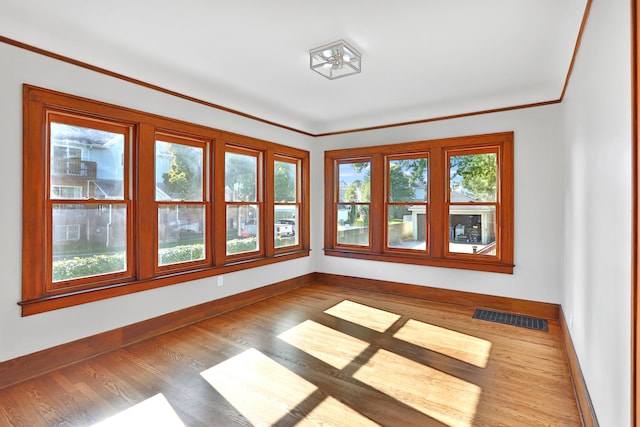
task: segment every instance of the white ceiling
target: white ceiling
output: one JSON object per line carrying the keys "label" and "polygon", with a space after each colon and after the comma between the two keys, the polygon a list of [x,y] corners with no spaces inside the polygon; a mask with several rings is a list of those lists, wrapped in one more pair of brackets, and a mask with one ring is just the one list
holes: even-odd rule
{"label": "white ceiling", "polygon": [[[55,0],[0,0],[0,35],[195,98],[315,135],[558,100],[565,84],[588,0],[262,0]],[[343,38],[363,53],[362,73],[331,81],[310,70],[308,50]]]}

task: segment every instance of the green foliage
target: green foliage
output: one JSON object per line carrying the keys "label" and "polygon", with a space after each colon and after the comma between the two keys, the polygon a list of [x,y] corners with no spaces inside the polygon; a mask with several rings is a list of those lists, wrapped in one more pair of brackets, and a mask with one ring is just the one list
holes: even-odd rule
{"label": "green foliage", "polygon": [[199,200],[202,196],[202,175],[201,150],[197,149],[193,147],[179,144],[169,144],[169,151],[173,158],[169,171],[163,174],[164,189],[171,197],[184,200]]}
{"label": "green foliage", "polygon": [[118,254],[96,255],[89,257],[77,257],[55,261],[52,264],[52,273],[54,281],[60,281],[111,273],[125,270],[125,265],[126,261],[124,253],[116,253]]}
{"label": "green foliage", "polygon": [[231,240],[227,241],[227,254],[234,254],[253,251],[257,250],[257,240],[255,236],[250,237]]}
{"label": "green foliage", "polygon": [[411,213],[408,209],[406,205],[389,205],[388,218],[389,222],[403,222],[404,215],[411,215]]}
{"label": "green foliage", "polygon": [[363,226],[368,224],[369,211],[366,207],[362,205],[352,204],[348,213],[348,216],[346,224],[353,226]]}
{"label": "green foliage", "polygon": [[452,190],[459,190],[465,195],[476,201],[495,201],[497,192],[496,179],[497,181],[497,165],[496,156],[493,152],[492,153],[476,154],[470,155],[452,156],[450,161],[451,179],[451,184]]}
{"label": "green foliage", "polygon": [[410,184],[419,183],[425,183],[427,179],[427,158],[415,158],[411,159],[400,160],[399,163],[402,170],[409,173],[408,177]]}
{"label": "green foliage", "polygon": [[295,237],[283,237],[279,235],[275,235],[274,247],[278,248],[286,246],[291,246],[296,244],[296,240]]}
{"label": "green foliage", "polygon": [[355,162],[350,164],[353,169],[357,174],[361,174],[362,179],[357,179],[352,182],[349,185],[343,180],[340,185],[344,191],[344,201],[349,202],[370,202],[370,184],[371,176],[370,178],[371,171],[370,166],[370,162]]}
{"label": "green foliage", "polygon": [[[80,278],[112,273],[125,270],[125,253],[117,253],[115,254],[105,254],[95,255],[88,257],[76,257],[68,259],[57,260],[52,263],[52,272],[54,281],[70,280]],[[191,244],[159,249],[159,259],[161,265],[193,261],[203,258],[203,250],[204,248],[202,244]]]}
{"label": "green foliage", "polygon": [[357,180],[351,183],[346,189],[344,195],[345,201],[352,202],[366,202],[370,201],[370,180],[369,176],[366,176],[364,181]]}
{"label": "green foliage", "polygon": [[190,245],[183,245],[160,249],[159,250],[159,257],[160,265],[165,265],[204,259],[204,248],[203,244],[192,244]]}
{"label": "green foliage", "polygon": [[225,186],[233,191],[234,196],[232,201],[256,201],[257,169],[256,158],[252,156],[244,155],[233,153],[226,153],[225,160]]}
{"label": "green foliage", "polygon": [[347,221],[349,225],[355,225],[356,219],[356,205],[351,205],[348,215],[348,217]]}
{"label": "green foliage", "polygon": [[415,190],[412,186],[411,177],[405,174],[401,165],[396,163],[391,163],[389,171],[390,181],[390,202],[406,202],[413,201],[415,197]]}
{"label": "green foliage", "polygon": [[276,161],[274,164],[274,198],[276,202],[295,202],[296,200],[295,188],[296,184],[296,178],[295,174],[296,170],[296,166],[292,163]]}
{"label": "green foliage", "polygon": [[[361,173],[363,170],[368,169],[369,169],[370,165],[370,162],[355,162],[351,164],[353,168],[357,173]],[[367,174],[370,174],[370,170],[367,170]]]}

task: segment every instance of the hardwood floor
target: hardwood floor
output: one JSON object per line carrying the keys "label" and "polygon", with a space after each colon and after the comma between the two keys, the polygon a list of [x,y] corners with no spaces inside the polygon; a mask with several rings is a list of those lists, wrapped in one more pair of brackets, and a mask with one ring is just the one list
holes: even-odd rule
{"label": "hardwood floor", "polygon": [[309,425],[344,426],[526,426],[531,425],[578,426],[580,420],[556,321],[549,321],[549,333],[471,319],[473,308],[345,288],[315,284],[263,301],[0,390],[0,426],[185,426],[278,426]]}

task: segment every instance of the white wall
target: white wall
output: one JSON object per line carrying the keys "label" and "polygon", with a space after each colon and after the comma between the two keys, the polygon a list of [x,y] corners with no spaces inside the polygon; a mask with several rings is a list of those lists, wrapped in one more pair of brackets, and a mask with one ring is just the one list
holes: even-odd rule
{"label": "white wall", "polygon": [[593,3],[563,107],[565,118],[565,204],[564,263],[562,304],[576,350],[599,421],[602,426],[626,426],[630,424],[631,309],[632,191],[631,163],[632,135],[630,53],[630,2],[626,0],[609,0]]}
{"label": "white wall", "polygon": [[[323,257],[317,262],[318,271],[480,293],[547,302],[559,303],[561,294],[561,256],[563,232],[563,188],[562,140],[559,104],[542,107],[512,111],[368,132],[320,138],[312,155],[313,180],[320,180],[323,173],[323,154],[320,150],[425,140],[466,135],[514,131],[515,228],[514,249],[515,266],[513,275],[379,262],[335,257]],[[322,193],[312,193],[315,217],[323,215]],[[318,252],[322,247],[322,231],[315,229],[312,241]]]}
{"label": "white wall", "polygon": [[[17,305],[21,290],[21,191],[6,192],[7,206],[0,214],[0,232],[6,243],[0,250],[0,258],[5,276],[0,292],[0,342],[9,344],[0,346],[1,361],[230,294],[315,271],[359,276],[549,302],[560,302],[560,253],[563,231],[561,222],[563,198],[562,189],[562,161],[556,152],[560,142],[559,106],[550,106],[377,131],[314,139],[191,103],[0,43],[0,55],[3,65],[0,69],[0,122],[3,133],[5,166],[0,171],[0,178],[21,188],[21,84],[27,83],[86,97],[311,150],[312,239],[312,256],[288,262],[285,269],[280,264],[226,275],[224,287],[218,289],[211,278],[23,318]],[[384,263],[323,256],[323,229],[320,225],[323,217],[323,154],[325,149],[381,144],[515,130],[515,229],[515,271],[512,275]]]}
{"label": "white wall", "polygon": [[[567,96],[563,104],[352,134],[314,139],[201,106],[5,45],[0,44],[0,122],[3,162],[0,178],[5,184],[3,195],[4,207],[0,212],[0,268],[4,275],[0,287],[0,357],[1,361],[224,296],[315,271],[349,275],[562,304],[601,426],[629,426],[630,372],[631,146],[629,0],[610,0],[606,2],[594,2]],[[225,275],[225,285],[218,289],[214,279],[205,279],[22,318],[17,303],[21,295],[21,271],[22,83],[27,83],[311,150],[312,250],[311,257]],[[395,143],[511,130],[515,132],[515,272],[511,275],[387,263],[323,256],[323,152],[328,149]]]}
{"label": "white wall", "polygon": [[3,207],[0,211],[0,234],[2,241],[0,248],[0,269],[2,276],[0,283],[0,361],[6,360],[173,311],[240,292],[313,272],[311,256],[304,258],[225,275],[223,287],[217,287],[215,278],[209,278],[22,318],[17,303],[21,298],[22,166],[22,84],[26,83],[187,121],[308,150],[310,146],[310,138],[173,97],[0,43],[0,117],[2,165],[0,169],[0,181],[5,183],[2,193]]}

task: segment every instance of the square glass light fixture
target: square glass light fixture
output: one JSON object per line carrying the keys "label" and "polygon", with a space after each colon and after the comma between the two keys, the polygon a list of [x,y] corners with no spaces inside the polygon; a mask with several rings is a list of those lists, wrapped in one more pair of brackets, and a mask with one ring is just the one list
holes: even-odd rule
{"label": "square glass light fixture", "polygon": [[341,40],[310,50],[310,68],[329,79],[334,79],[354,74],[361,73],[361,54],[353,47],[343,40]]}

